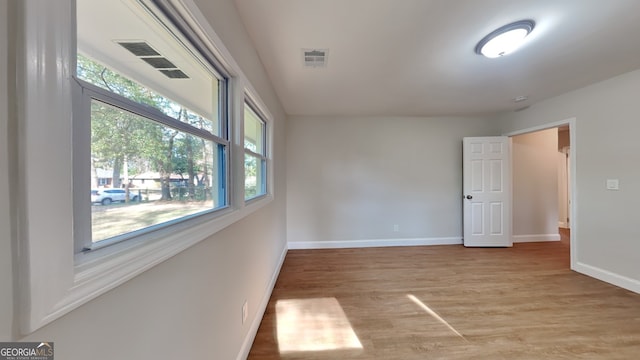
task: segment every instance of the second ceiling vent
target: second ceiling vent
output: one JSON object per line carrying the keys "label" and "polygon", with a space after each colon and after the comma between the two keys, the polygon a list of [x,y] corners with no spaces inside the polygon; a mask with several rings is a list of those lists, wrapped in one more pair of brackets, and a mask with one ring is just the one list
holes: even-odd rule
{"label": "second ceiling vent", "polygon": [[326,67],[327,63],[328,49],[303,49],[303,61],[305,67]]}

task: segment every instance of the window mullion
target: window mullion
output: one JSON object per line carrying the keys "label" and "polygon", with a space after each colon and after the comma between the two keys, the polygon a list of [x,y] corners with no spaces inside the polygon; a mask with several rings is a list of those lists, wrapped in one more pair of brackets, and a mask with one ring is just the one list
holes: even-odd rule
{"label": "window mullion", "polygon": [[74,252],[78,253],[91,247],[92,243],[91,228],[91,222],[90,175],[86,165],[91,164],[91,122],[86,120],[91,118],[91,98],[83,89],[79,82],[72,81],[72,109],[73,115],[72,124],[74,141],[73,162],[73,175],[72,179],[73,189],[73,203],[74,219],[73,223],[74,231]]}

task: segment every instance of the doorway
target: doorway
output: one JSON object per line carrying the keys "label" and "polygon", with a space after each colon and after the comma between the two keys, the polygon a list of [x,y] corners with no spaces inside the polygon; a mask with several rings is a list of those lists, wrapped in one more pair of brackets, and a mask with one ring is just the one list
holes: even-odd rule
{"label": "doorway", "polygon": [[[552,212],[534,213],[532,207],[522,207],[518,209],[517,198],[518,184],[523,178],[532,180],[526,177],[528,172],[529,176],[536,176],[535,163],[529,162],[523,165],[531,167],[522,173],[517,173],[517,153],[513,153],[512,179],[514,192],[512,196],[513,202],[512,227],[514,231],[514,242],[561,240],[561,235],[569,236],[570,260],[570,267],[574,270],[576,264],[575,255],[578,243],[576,234],[575,187],[576,182],[575,161],[571,161],[570,154],[575,154],[576,145],[575,136],[575,118],[551,123],[504,134],[512,138],[512,150],[518,152],[517,146],[524,145],[519,150],[523,150],[530,160],[537,161],[539,166],[546,167],[553,170],[553,179],[545,179],[543,186],[529,188],[524,190],[525,195],[532,201],[536,202],[537,208],[553,208]],[[513,144],[517,136],[538,133],[543,131],[557,133],[555,147],[546,153],[546,161],[531,154],[526,154],[527,151],[534,151],[524,144]],[[565,162],[566,178],[566,215],[561,211],[560,196],[558,196],[551,200],[536,196],[543,187],[550,189],[554,185],[552,192],[560,194],[562,185],[558,176],[560,155],[558,149],[564,149],[569,156]],[[566,222],[561,221],[562,216],[566,216]],[[570,226],[575,231],[568,231]],[[541,228],[541,222],[545,223]],[[521,168],[523,164],[519,164]]]}

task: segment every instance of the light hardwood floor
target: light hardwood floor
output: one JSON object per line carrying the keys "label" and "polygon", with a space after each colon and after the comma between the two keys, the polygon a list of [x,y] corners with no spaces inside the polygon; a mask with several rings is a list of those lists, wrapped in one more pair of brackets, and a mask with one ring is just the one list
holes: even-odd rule
{"label": "light hardwood floor", "polygon": [[443,246],[289,251],[249,356],[253,360],[292,359],[601,359],[640,359],[640,295],[616,287],[569,270],[569,244],[566,239],[560,242],[517,244],[512,248],[465,248],[461,246]]}

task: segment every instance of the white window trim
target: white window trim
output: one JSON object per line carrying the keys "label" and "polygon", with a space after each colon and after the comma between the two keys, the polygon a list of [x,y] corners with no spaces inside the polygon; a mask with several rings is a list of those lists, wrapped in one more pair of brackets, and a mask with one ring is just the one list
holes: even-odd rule
{"label": "white window trim", "polygon": [[86,254],[81,260],[74,256],[73,224],[72,93],[73,69],[76,50],[75,37],[75,0],[44,1],[38,0],[24,0],[14,4],[17,13],[16,90],[18,125],[17,214],[19,303],[21,333],[30,333],[105,292],[121,284],[266,205],[273,199],[273,189],[258,201],[244,204],[243,144],[237,130],[244,103],[244,92],[251,93],[254,100],[266,109],[247,79],[211,27],[191,0],[166,0],[181,14],[189,17],[188,23],[211,46],[212,50],[232,77],[229,86],[229,110],[231,118],[230,207],[214,218],[203,217],[188,223],[180,223],[158,231]]}

